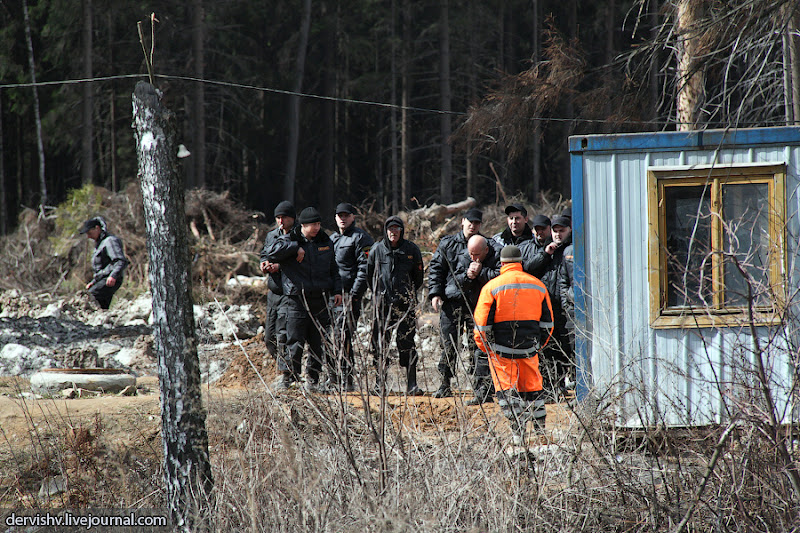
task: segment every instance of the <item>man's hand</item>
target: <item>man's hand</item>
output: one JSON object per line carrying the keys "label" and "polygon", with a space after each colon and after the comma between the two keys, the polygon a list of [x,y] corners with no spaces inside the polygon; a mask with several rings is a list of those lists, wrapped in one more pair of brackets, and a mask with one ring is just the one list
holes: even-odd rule
{"label": "man's hand", "polygon": [[88,290],[94,285],[94,281],[93,280],[88,283],[87,284],[85,288]]}
{"label": "man's hand", "polygon": [[272,263],[268,261],[264,261],[259,264],[260,270],[265,274],[278,272],[279,268],[279,263]]}
{"label": "man's hand", "polygon": [[545,252],[552,256],[557,249],[559,245],[554,242],[550,242],[546,247]]}
{"label": "man's hand", "polygon": [[438,296],[436,296],[431,299],[432,306],[435,312],[439,312],[443,302],[442,298]]}
{"label": "man's hand", "polygon": [[114,287],[115,286],[117,282],[116,278],[112,277],[108,277],[106,280],[106,286],[110,287]]}
{"label": "man's hand", "polygon": [[335,294],[334,297],[334,306],[337,307],[342,305],[342,303],[343,299],[341,294]]}
{"label": "man's hand", "polygon": [[482,269],[482,263],[476,261],[472,261],[468,269],[466,274],[469,279],[475,279],[480,273]]}
{"label": "man's hand", "polygon": [[298,248],[297,252],[296,259],[298,263],[302,262],[304,258],[306,251],[302,248]]}

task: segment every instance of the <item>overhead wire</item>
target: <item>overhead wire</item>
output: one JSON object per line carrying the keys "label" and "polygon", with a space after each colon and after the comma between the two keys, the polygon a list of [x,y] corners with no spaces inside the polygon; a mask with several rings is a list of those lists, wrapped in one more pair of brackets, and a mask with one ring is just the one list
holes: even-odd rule
{"label": "overhead wire", "polygon": [[[459,116],[466,116],[467,112],[455,111],[447,111],[438,109],[409,106],[374,101],[306,93],[282,89],[218,80],[213,80],[186,76],[157,74],[153,76],[159,79],[191,82],[223,87],[251,90],[276,94],[359,105],[366,105],[383,108],[437,114]],[[45,81],[12,83],[6,83],[0,84],[0,90],[8,89],[42,87],[64,85],[74,85],[88,83],[140,78],[147,79],[148,74],[122,74],[118,75]],[[541,121],[598,124],[618,123],[619,121],[603,119],[571,118],[544,116],[528,118],[532,121],[537,120]],[[679,124],[674,121],[642,120],[628,120],[623,123],[656,126],[673,126]],[[739,123],[739,126],[772,125],[787,125],[786,121],[762,121],[751,123]]]}

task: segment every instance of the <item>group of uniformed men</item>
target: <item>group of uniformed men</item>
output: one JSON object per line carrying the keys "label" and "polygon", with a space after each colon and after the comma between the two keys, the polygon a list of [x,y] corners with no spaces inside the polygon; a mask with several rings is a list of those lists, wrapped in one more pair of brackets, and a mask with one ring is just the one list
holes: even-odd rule
{"label": "group of uniformed men", "polygon": [[[475,207],[464,212],[459,233],[443,237],[429,265],[429,298],[440,319],[442,352],[438,367],[442,383],[432,395],[437,398],[451,397],[464,327],[473,332],[473,355],[468,371],[473,377],[474,396],[466,405],[477,405],[497,398],[504,414],[510,418],[517,439],[529,420],[540,430],[544,427],[545,401],[561,398],[575,380],[572,273],[571,210],[550,218],[539,213],[530,221],[525,206],[516,203],[506,206],[507,228],[490,238],[480,234],[483,213]],[[386,219],[382,238],[377,242],[355,224],[356,211],[349,202],[336,206],[336,230],[330,237],[321,229],[321,215],[311,206],[297,214],[293,205],[285,200],[274,209],[276,228],[268,233],[262,250],[260,268],[270,278],[265,338],[269,353],[276,358],[280,374],[274,390],[285,390],[300,382],[305,343],[310,349],[304,386],[308,392],[353,391],[353,334],[361,312],[361,300],[368,288],[372,288],[371,347],[377,375],[371,393],[385,395],[389,340],[395,328],[400,365],[406,369],[406,394],[424,395],[417,383],[417,353],[415,345],[417,294],[423,283],[424,266],[419,248],[404,237],[404,220],[394,215]],[[327,372],[327,382],[321,382],[323,364]]]}

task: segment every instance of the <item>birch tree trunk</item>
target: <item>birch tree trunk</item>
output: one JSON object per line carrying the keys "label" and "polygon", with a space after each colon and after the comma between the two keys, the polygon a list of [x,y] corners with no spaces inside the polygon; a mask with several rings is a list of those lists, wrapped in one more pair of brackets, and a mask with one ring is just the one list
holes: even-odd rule
{"label": "birch tree trunk", "polygon": [[441,174],[440,193],[442,203],[451,203],[453,198],[452,189],[452,147],[450,143],[450,136],[452,132],[451,115],[450,116],[451,104],[450,59],[449,20],[449,11],[448,0],[440,0],[440,108],[442,112],[440,117],[441,153]]}
{"label": "birch tree trunk", "polygon": [[[83,115],[81,172],[83,184],[91,184],[94,180],[94,151],[93,142],[94,138],[93,121],[93,86],[91,82],[85,82],[82,86],[82,111]],[[93,29],[92,0],[83,0],[83,62],[85,79],[91,79],[93,75]]]}
{"label": "birch tree trunk", "polygon": [[289,123],[289,135],[287,151],[287,171],[284,184],[284,199],[294,203],[297,160],[299,149],[300,107],[300,98],[299,94],[301,90],[304,76],[306,53],[310,30],[311,8],[311,0],[304,0],[298,52],[295,64],[295,77],[294,94],[290,96]]}
{"label": "birch tree trunk", "polygon": [[34,110],[35,124],[37,136],[37,148],[39,160],[40,203],[40,207],[47,204],[48,197],[45,173],[45,156],[44,151],[38,92],[36,85],[36,72],[29,14],[27,4],[27,0],[22,0],[23,8],[25,32],[28,55],[29,68],[32,83],[34,84],[32,88],[34,100]]}
{"label": "birch tree trunk", "polygon": [[678,86],[677,97],[677,130],[684,131],[697,129],[701,110],[704,99],[704,73],[698,60],[701,56],[700,45],[700,32],[698,26],[703,7],[703,0],[680,0],[677,10],[676,21],[677,46],[678,50],[677,82]]}
{"label": "birch tree trunk", "polygon": [[154,344],[158,357],[162,420],[162,438],[167,502],[176,530],[188,532],[207,529],[208,512],[213,480],[209,461],[208,440],[205,424],[206,415],[202,404],[201,383],[191,293],[190,257],[184,203],[184,189],[179,172],[175,126],[175,115],[163,106],[160,92],[148,83],[138,82],[133,95],[133,112],[138,161],[138,170],[145,214],[152,302]]}

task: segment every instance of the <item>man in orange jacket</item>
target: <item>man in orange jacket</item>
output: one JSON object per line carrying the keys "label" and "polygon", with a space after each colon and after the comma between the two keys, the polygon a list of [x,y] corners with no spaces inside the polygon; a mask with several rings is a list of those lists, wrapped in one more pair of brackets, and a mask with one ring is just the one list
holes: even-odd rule
{"label": "man in orange jacket", "polygon": [[499,276],[489,281],[482,289],[474,314],[475,325],[474,336],[477,345],[483,352],[488,354],[491,372],[501,410],[510,421],[514,445],[524,444],[527,423],[533,420],[536,433],[544,430],[546,414],[542,378],[539,366],[539,351],[550,339],[553,330],[552,307],[547,289],[540,280],[524,272],[522,266],[522,254],[517,246],[509,245],[502,249],[500,259],[502,264]]}

